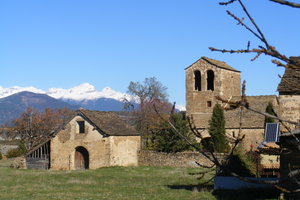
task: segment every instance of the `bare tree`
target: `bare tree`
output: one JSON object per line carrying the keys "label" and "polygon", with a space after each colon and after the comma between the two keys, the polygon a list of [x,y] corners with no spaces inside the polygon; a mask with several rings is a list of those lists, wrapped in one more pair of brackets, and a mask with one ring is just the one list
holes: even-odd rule
{"label": "bare tree", "polygon": [[[134,116],[135,120],[135,124],[139,132],[141,133],[142,139],[141,145],[142,149],[153,149],[153,141],[155,134],[160,130],[159,126],[161,123],[161,119],[157,118],[156,114],[153,110],[153,104],[156,104],[163,113],[167,113],[172,107],[172,106],[168,101],[167,87],[165,86],[159,81],[155,77],[145,78],[145,79],[142,83],[136,82],[131,81],[128,87],[128,93],[132,95],[137,99],[139,103],[139,107],[131,112]],[[126,100],[124,106],[128,108],[132,107],[130,101]]]}
{"label": "bare tree", "polygon": [[14,126],[13,131],[17,133],[24,142],[27,151],[30,150],[43,141],[49,138],[53,132],[61,126],[69,117],[72,112],[67,109],[58,109],[54,111],[46,108],[44,112],[40,112],[32,108],[28,108],[25,112],[20,115],[20,117],[13,121]]}

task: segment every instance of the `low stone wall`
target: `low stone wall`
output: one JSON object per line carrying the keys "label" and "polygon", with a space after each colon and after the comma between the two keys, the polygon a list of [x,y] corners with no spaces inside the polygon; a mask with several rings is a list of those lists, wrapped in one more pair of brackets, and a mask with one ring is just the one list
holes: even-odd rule
{"label": "low stone wall", "polygon": [[[207,158],[201,154],[196,152],[189,152],[167,153],[162,152],[146,151],[140,151],[139,154],[139,166],[161,166],[182,167],[198,167],[198,165],[194,162],[196,161],[202,165],[207,166],[211,166],[212,162]],[[218,159],[222,159],[224,156],[224,154],[217,154],[216,155]]]}

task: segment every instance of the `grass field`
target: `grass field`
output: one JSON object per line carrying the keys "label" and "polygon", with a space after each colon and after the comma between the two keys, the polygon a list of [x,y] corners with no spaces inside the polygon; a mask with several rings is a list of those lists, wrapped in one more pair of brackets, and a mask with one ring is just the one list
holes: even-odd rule
{"label": "grass field", "polygon": [[[25,170],[12,169],[0,166],[0,200],[11,200],[16,199],[21,200],[42,200],[46,199],[69,200],[102,200],[100,199],[132,200],[149,199],[149,200],[196,199],[215,199],[210,189],[199,189],[199,181],[196,176],[191,174],[201,171],[201,169],[173,168],[169,167],[117,167],[103,168],[95,170],[77,171]],[[207,176],[202,180],[207,180],[212,176]]]}
{"label": "grass field", "polygon": [[197,180],[198,175],[193,174],[206,171],[206,169],[193,168],[153,167],[116,167],[102,168],[95,170],[73,171],[30,170],[12,169],[8,167],[11,163],[11,160],[0,160],[0,200],[50,200],[54,199],[59,200],[137,200],[201,200],[218,199],[227,200],[240,199],[244,200],[249,199],[277,199],[279,192],[274,190],[268,191],[264,190],[260,191],[255,190],[225,191],[212,191],[213,182],[211,182],[206,185],[200,185],[212,177],[213,173],[205,175],[201,180]]}

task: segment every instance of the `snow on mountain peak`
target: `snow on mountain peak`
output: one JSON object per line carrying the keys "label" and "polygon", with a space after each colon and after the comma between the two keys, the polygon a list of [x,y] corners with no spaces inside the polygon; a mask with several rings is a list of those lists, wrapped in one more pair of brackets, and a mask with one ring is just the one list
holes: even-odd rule
{"label": "snow on mountain peak", "polygon": [[120,101],[124,99],[125,98],[129,100],[133,100],[133,97],[125,93],[122,93],[114,90],[109,87],[106,87],[99,91],[92,85],[88,83],[84,83],[77,86],[68,89],[58,88],[51,88],[46,92],[42,90],[32,87],[22,87],[16,86],[9,88],[5,88],[0,86],[0,98],[3,98],[19,92],[26,91],[37,93],[46,94],[54,98],[59,99],[68,99],[77,101],[88,100],[92,100],[100,98],[111,98]]}
{"label": "snow on mountain peak", "polygon": [[42,90],[32,87],[24,87],[14,86],[9,88],[5,88],[1,86],[0,87],[0,98],[2,98],[21,92],[26,91],[36,93],[44,94],[47,93]]}
{"label": "snow on mountain peak", "polygon": [[[128,101],[131,101],[137,103],[139,102],[137,97],[132,96],[128,94],[116,91],[109,87],[106,87],[99,91],[92,85],[88,83],[84,83],[77,86],[73,87],[69,89],[57,88],[51,88],[46,92],[40,89],[38,89],[34,87],[24,87],[14,86],[9,88],[5,88],[1,86],[0,87],[0,98],[3,98],[19,92],[27,91],[42,94],[46,94],[54,98],[59,99],[65,99],[77,101],[91,100],[95,100],[101,98],[107,98],[114,99],[118,101],[123,101],[125,97]],[[180,105],[176,105],[177,110],[186,110],[185,106]]]}
{"label": "snow on mountain peak", "polygon": [[106,87],[101,91],[97,91],[96,88],[88,83],[84,83],[82,84],[69,89],[55,88],[50,88],[47,94],[55,98],[60,99],[69,99],[78,101],[85,100],[91,100],[101,98],[110,98],[118,100],[122,100],[125,96],[129,96],[127,94],[115,91],[108,87]]}
{"label": "snow on mountain peak", "polygon": [[96,92],[96,88],[92,85],[88,83],[84,83],[78,86],[76,86],[70,89],[71,90],[75,92],[76,93],[83,93]]}

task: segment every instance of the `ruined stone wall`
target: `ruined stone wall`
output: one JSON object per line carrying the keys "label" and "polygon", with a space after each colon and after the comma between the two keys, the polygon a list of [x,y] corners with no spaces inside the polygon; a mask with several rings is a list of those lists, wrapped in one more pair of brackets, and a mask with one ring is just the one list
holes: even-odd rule
{"label": "ruined stone wall", "polygon": [[[300,95],[281,95],[279,96],[280,110],[280,117],[283,117],[281,118],[286,119],[297,122],[300,122]],[[290,124],[286,124],[289,128],[294,129],[295,129],[295,126]],[[281,127],[283,131],[287,131],[283,128],[285,127]]]}
{"label": "ruined stone wall", "polygon": [[138,151],[140,148],[140,136],[113,136],[111,137],[110,138],[110,149],[111,147],[110,164],[112,166],[137,166],[138,164]]}
{"label": "ruined stone wall", "polygon": [[[204,156],[201,154],[197,152],[189,152],[167,153],[162,152],[146,151],[140,151],[139,154],[139,165],[142,166],[161,166],[182,167],[200,167],[194,162],[196,161],[202,165],[207,166],[211,166],[212,162]],[[216,156],[221,159],[223,158],[224,154],[218,153],[216,153]]]}
{"label": "ruined stone wall", "polygon": [[74,158],[75,160],[75,148],[81,146],[87,149],[89,156],[89,169],[95,169],[100,167],[109,166],[110,162],[110,147],[108,137],[104,138],[100,135],[98,131],[94,130],[92,126],[87,122],[85,120],[85,133],[79,133],[77,121],[80,120],[84,120],[79,116],[77,116],[67,125],[65,129],[60,131],[51,141],[51,152],[50,156],[51,162],[51,169],[60,170],[60,169],[67,170],[71,170],[75,169]]}

